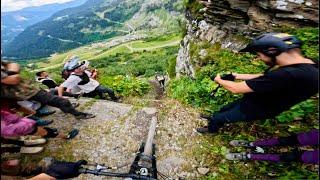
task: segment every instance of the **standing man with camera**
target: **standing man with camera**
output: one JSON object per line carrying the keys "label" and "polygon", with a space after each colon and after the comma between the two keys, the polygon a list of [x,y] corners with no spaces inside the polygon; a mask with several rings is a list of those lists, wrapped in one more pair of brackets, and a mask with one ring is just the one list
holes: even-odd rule
{"label": "standing man with camera", "polygon": [[[219,75],[214,78],[214,81],[233,93],[240,94],[245,94],[242,98],[222,108],[219,112],[215,113],[211,116],[201,116],[208,120],[208,127],[199,128],[196,130],[200,133],[216,133],[225,123],[233,123],[241,121],[250,121],[275,117],[282,112],[287,110],[294,105],[315,95],[318,91],[318,76],[319,72],[317,64],[311,60],[304,57],[301,53],[301,49],[302,42],[294,36],[283,33],[267,33],[255,38],[247,47],[239,52],[244,52],[257,53],[259,59],[271,67],[278,65],[277,69],[268,72],[264,74],[240,74],[232,73],[233,78],[226,80]],[[232,79],[244,80],[240,82],[233,82]]]}

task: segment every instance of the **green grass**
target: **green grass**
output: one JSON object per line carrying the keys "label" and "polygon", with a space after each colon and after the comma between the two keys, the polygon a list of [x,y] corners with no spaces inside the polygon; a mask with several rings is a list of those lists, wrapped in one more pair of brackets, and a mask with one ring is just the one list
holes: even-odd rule
{"label": "green grass", "polygon": [[74,55],[79,56],[81,60],[89,60],[91,68],[95,68],[98,69],[98,76],[100,83],[114,89],[119,94],[123,96],[141,96],[149,90],[148,83],[144,80],[155,75],[156,72],[160,72],[164,74],[169,71],[168,64],[171,63],[171,70],[172,68],[172,62],[169,62],[175,60],[178,49],[178,44],[180,40],[179,34],[169,34],[171,35],[155,36],[149,37],[144,40],[133,41],[116,46],[111,48],[107,48],[102,46],[96,47],[85,46],[51,57],[45,62],[36,63],[38,68],[32,72],[26,70],[24,77],[30,79],[34,79],[34,73],[40,70],[46,70],[57,83],[64,82],[60,76],[60,74],[64,62]]}
{"label": "green grass", "polygon": [[47,58],[45,61],[39,61],[41,62],[36,61],[37,70],[41,70],[43,67],[46,71],[51,68],[56,68],[62,66],[70,57],[74,55],[79,56],[83,60],[96,60],[119,54],[131,52],[142,51],[151,51],[169,46],[175,46],[179,44],[180,38],[178,34],[174,34],[172,35],[164,35],[159,37],[147,38],[145,41],[143,40],[134,41],[122,44],[111,48],[101,47],[97,47],[95,48],[88,46],[81,47],[64,53],[60,53],[52,57]]}

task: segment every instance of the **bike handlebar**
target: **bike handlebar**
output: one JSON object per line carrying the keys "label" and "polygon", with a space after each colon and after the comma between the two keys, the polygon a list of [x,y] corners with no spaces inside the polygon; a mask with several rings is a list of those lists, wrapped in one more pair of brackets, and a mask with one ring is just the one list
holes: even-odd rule
{"label": "bike handlebar", "polygon": [[93,170],[84,168],[80,168],[82,169],[79,169],[79,173],[84,174],[102,175],[105,176],[120,177],[125,178],[130,178],[144,180],[156,180],[155,178],[143,176],[141,175],[125,173],[117,173],[101,171]]}

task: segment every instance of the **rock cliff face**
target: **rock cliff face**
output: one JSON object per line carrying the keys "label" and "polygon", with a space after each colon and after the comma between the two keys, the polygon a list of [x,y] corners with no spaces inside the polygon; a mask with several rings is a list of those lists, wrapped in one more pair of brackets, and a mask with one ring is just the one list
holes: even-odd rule
{"label": "rock cliff face", "polygon": [[247,44],[248,40],[255,36],[264,32],[273,32],[282,27],[289,27],[296,28],[310,26],[315,27],[319,25],[319,1],[315,0],[195,0],[188,2],[201,4],[203,7],[194,14],[190,14],[187,9],[186,16],[188,20],[187,27],[187,34],[183,39],[177,60],[177,64],[176,69],[177,75],[185,74],[190,76],[194,76],[194,72],[192,64],[190,63],[189,50],[189,43],[192,42],[206,41],[212,43],[212,44],[219,43],[222,48],[227,48],[236,51],[242,48]]}

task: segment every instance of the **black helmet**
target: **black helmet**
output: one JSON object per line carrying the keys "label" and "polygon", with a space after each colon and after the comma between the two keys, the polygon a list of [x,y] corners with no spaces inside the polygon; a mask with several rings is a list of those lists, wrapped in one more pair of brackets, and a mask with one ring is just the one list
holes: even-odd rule
{"label": "black helmet", "polygon": [[295,36],[284,33],[267,33],[257,37],[249,44],[243,49],[238,52],[249,52],[251,53],[256,52],[260,52],[266,55],[271,57],[275,57],[279,55],[283,52],[285,52],[289,50],[290,49],[296,48],[300,48],[302,44],[302,42],[296,37]]}

